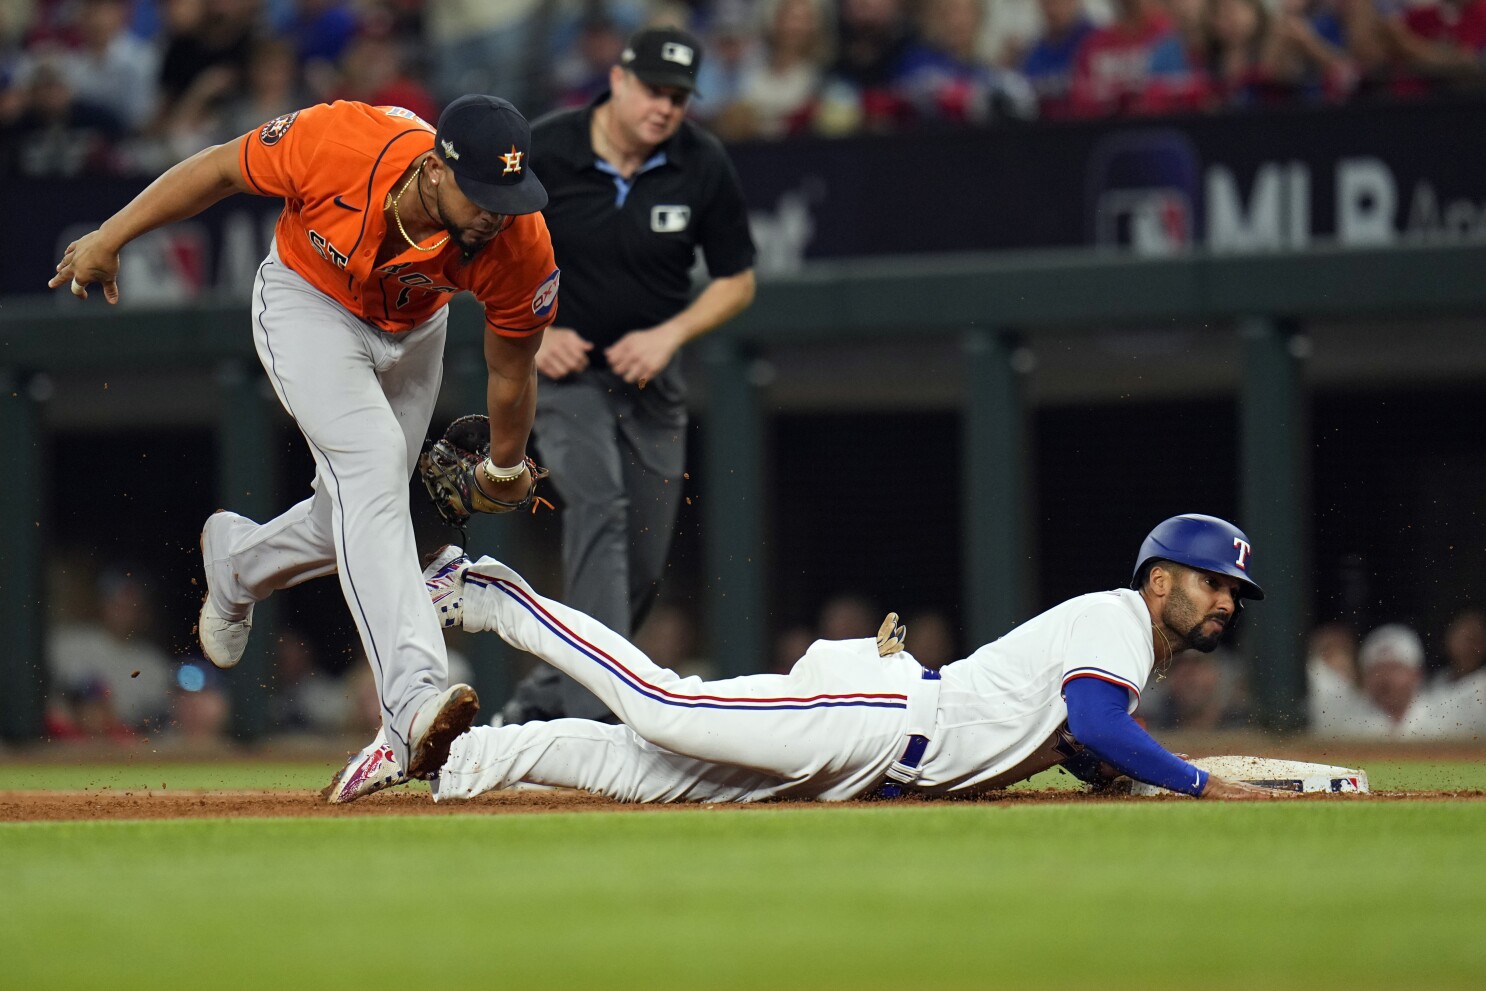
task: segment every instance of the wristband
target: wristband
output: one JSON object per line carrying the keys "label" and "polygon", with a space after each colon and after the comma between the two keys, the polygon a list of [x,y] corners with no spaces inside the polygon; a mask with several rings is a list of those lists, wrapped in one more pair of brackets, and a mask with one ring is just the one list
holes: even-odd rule
{"label": "wristband", "polygon": [[497,484],[505,484],[520,478],[527,468],[526,459],[522,460],[512,467],[504,468],[495,466],[488,457],[481,465],[482,473],[488,481]]}

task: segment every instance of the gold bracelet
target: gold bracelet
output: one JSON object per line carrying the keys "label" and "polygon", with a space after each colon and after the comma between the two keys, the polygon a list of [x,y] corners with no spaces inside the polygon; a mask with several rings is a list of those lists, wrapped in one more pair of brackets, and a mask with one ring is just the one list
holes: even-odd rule
{"label": "gold bracelet", "polygon": [[517,480],[527,469],[525,458],[515,466],[508,468],[496,467],[488,457],[481,465],[482,473],[488,481],[497,484],[505,484]]}

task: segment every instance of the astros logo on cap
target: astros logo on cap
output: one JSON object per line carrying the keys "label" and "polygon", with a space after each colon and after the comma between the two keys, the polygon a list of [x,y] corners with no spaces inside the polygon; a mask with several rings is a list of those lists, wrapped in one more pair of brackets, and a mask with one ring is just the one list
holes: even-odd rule
{"label": "astros logo on cap", "polygon": [[460,156],[456,150],[452,142],[448,140],[443,140],[442,145],[445,157],[452,160],[458,160]]}
{"label": "astros logo on cap", "polygon": [[521,162],[524,153],[517,150],[513,143],[509,153],[499,156],[505,165],[502,175],[514,172],[519,173],[522,171]]}

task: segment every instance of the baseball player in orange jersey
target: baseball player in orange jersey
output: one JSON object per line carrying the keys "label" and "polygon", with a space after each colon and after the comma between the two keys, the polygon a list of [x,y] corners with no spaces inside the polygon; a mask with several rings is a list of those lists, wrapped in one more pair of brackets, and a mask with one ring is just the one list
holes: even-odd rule
{"label": "baseball player in orange jersey", "polygon": [[255,603],[279,589],[335,572],[375,675],[386,744],[411,777],[432,773],[445,761],[449,742],[472,723],[479,702],[469,685],[449,686],[441,626],[425,591],[409,509],[409,485],[440,388],[449,299],[458,291],[472,291],[485,306],[491,451],[475,480],[482,507],[496,512],[528,498],[534,484],[525,453],[535,405],[534,355],[556,309],[558,273],[543,217],[547,194],[531,168],[528,122],[505,100],[473,94],[450,103],[434,128],[407,110],[341,101],[286,114],[231,142],[205,149],[166,172],[103,225],[69,245],[49,284],[86,299],[88,286],[98,282],[110,304],[119,301],[119,251],[140,234],[198,213],[235,192],[280,197],[285,201],[272,246],[253,284],[252,315],[256,349],[276,393],[310,445],[317,467],[312,496],[265,524],[222,510],[208,519],[200,536],[208,590],[199,616],[203,652],[220,668],[236,665],[245,649]]}

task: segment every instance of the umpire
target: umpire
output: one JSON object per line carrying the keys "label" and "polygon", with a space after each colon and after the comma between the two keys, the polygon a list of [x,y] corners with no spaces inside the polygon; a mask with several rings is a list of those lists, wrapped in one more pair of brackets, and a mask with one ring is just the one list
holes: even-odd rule
{"label": "umpire", "polygon": [[[535,361],[541,378],[534,427],[534,445],[565,505],[561,538],[566,601],[623,635],[632,635],[654,600],[669,550],[682,491],[687,413],[677,353],[682,346],[742,312],[755,297],[754,249],[737,176],[719,140],[684,118],[704,53],[697,39],[680,29],[652,28],[634,35],[610,73],[610,89],[584,108],[553,113],[532,125],[533,158],[540,161],[550,203],[544,212],[562,275],[558,326],[549,327]],[[566,676],[543,664],[519,686],[502,714],[506,723],[563,717],[613,719],[600,700]],[[702,249],[711,281],[693,300],[690,281],[698,247]]]}

